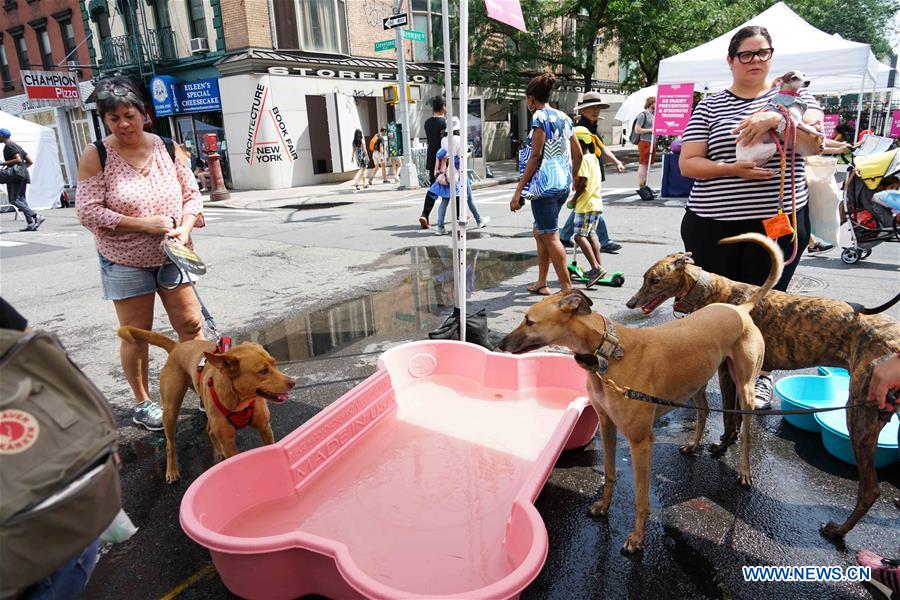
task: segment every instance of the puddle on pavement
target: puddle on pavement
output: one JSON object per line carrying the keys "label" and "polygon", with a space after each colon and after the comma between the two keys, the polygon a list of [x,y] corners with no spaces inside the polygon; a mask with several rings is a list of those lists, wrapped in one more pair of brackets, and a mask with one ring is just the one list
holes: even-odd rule
{"label": "puddle on pavement", "polygon": [[[249,339],[261,343],[279,362],[298,362],[325,355],[369,337],[403,339],[424,337],[424,333],[437,327],[453,308],[452,248],[442,247],[412,247],[387,254],[368,264],[357,268],[364,271],[407,269],[407,273],[386,288],[334,303],[323,308],[291,317],[249,335]],[[470,249],[467,253],[467,289],[469,294],[477,290],[490,289],[536,265],[536,257],[526,254]]]}

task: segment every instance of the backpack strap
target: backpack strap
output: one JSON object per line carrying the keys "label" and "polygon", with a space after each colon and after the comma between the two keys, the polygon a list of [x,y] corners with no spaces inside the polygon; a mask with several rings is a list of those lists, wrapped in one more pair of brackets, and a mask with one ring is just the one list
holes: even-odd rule
{"label": "backpack strap", "polygon": [[174,162],[176,158],[175,155],[175,144],[173,139],[166,137],[160,136],[172,161]]}
{"label": "backpack strap", "polygon": [[95,140],[93,144],[98,153],[100,161],[101,167],[101,171],[105,171],[105,167],[107,152],[103,140]]}

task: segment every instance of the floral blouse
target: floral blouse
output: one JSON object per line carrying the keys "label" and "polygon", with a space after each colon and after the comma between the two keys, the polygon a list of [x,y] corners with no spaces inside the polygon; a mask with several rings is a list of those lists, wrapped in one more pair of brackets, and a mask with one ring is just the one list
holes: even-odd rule
{"label": "floral blouse", "polygon": [[162,248],[163,234],[119,231],[115,229],[124,217],[172,216],[179,225],[184,214],[199,215],[194,227],[203,227],[202,200],[195,178],[190,169],[177,158],[173,161],[160,137],[154,135],[154,148],[147,176],[142,176],[139,171],[123,159],[107,141],[103,141],[107,152],[105,168],[89,179],[78,182],[76,197],[77,216],[82,225],[94,233],[97,248],[101,255],[114,263],[141,268],[161,266],[165,261],[165,254]]}

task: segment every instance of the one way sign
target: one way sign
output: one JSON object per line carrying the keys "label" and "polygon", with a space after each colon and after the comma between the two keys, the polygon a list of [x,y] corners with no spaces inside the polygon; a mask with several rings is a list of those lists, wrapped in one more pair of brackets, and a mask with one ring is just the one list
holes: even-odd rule
{"label": "one way sign", "polygon": [[408,15],[405,13],[400,13],[389,16],[383,19],[383,24],[384,30],[389,30],[398,27],[404,26],[408,24]]}

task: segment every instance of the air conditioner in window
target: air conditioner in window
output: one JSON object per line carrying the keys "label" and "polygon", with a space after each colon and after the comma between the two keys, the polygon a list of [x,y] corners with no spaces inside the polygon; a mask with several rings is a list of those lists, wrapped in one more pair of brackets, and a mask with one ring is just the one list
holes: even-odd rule
{"label": "air conditioner in window", "polygon": [[69,69],[73,69],[73,70],[78,68],[79,64],[77,60],[70,60],[66,62]]}
{"label": "air conditioner in window", "polygon": [[194,38],[190,40],[190,45],[191,53],[205,53],[210,51],[209,43],[208,38],[204,37]]}

